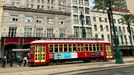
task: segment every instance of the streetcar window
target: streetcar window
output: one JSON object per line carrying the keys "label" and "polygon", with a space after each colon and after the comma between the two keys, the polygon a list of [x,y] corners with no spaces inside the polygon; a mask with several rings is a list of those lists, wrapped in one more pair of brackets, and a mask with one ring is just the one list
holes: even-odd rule
{"label": "streetcar window", "polygon": [[97,51],[100,51],[100,44],[97,44]]}
{"label": "streetcar window", "polygon": [[57,52],[63,52],[63,45],[61,43],[59,46],[59,51]]}
{"label": "streetcar window", "polygon": [[104,45],[100,44],[100,50],[103,50],[103,46]]}
{"label": "streetcar window", "polygon": [[45,58],[45,54],[43,54],[42,59],[43,61]]}
{"label": "streetcar window", "polygon": [[45,46],[43,45],[41,45],[41,48],[42,52],[45,52]]}
{"label": "streetcar window", "polygon": [[85,46],[85,44],[81,44],[81,51],[83,51]]}
{"label": "streetcar window", "polygon": [[73,52],[76,52],[76,44],[73,44]]}
{"label": "streetcar window", "polygon": [[53,52],[53,44],[52,44],[50,45],[49,46],[49,52]]}
{"label": "streetcar window", "polygon": [[35,49],[36,53],[38,50],[37,49],[37,45],[36,45]]}
{"label": "streetcar window", "polygon": [[55,52],[58,52],[58,45],[56,43],[55,48]]}
{"label": "streetcar window", "polygon": [[93,44],[93,51],[96,51],[96,46],[97,45]]}
{"label": "streetcar window", "polygon": [[64,52],[68,52],[67,48],[67,44],[64,44]]}
{"label": "streetcar window", "polygon": [[30,52],[28,53],[33,54],[34,54],[35,49],[34,45],[31,45],[30,48]]}
{"label": "streetcar window", "polygon": [[69,52],[72,52],[72,46],[73,45],[69,44]]}
{"label": "streetcar window", "polygon": [[78,51],[81,51],[81,44],[79,44],[77,45]]}
{"label": "streetcar window", "polygon": [[35,60],[38,60],[37,55],[36,53],[36,57]]}
{"label": "streetcar window", "polygon": [[92,44],[89,44],[89,51],[92,51]]}
{"label": "streetcar window", "polygon": [[85,44],[85,51],[88,51],[89,49],[88,44]]}

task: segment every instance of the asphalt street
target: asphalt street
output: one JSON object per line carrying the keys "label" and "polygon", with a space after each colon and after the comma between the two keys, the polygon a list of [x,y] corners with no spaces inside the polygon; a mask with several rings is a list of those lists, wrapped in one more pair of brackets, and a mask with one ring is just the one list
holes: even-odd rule
{"label": "asphalt street", "polygon": [[87,71],[79,73],[73,74],[74,75],[134,75],[134,66],[129,66],[129,67],[115,68],[108,69],[102,70],[93,71],[91,72]]}

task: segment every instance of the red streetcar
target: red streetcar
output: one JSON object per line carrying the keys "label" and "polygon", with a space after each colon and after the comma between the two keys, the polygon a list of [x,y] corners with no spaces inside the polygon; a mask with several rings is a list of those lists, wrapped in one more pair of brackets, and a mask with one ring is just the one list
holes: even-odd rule
{"label": "red streetcar", "polygon": [[64,62],[68,60],[83,60],[85,62],[89,62],[89,60],[108,60],[113,58],[113,53],[112,46],[110,42],[101,41],[97,41],[81,40],[38,40],[31,42],[31,46],[29,56],[29,65],[43,65],[43,64],[45,65],[51,63],[51,62],[56,63],[57,61]]}

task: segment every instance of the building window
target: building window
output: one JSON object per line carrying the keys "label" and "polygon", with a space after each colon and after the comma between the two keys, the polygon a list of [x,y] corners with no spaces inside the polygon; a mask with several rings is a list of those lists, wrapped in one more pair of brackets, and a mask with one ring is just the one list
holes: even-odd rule
{"label": "building window", "polygon": [[50,37],[55,37],[55,35],[53,33],[53,29],[47,29],[47,37],[52,38]]}
{"label": "building window", "polygon": [[97,31],[97,25],[94,25],[94,30]]}
{"label": "building window", "polygon": [[89,8],[85,8],[85,14],[89,14]]}
{"label": "building window", "polygon": [[17,27],[9,27],[9,30],[8,37],[16,37],[16,33]]}
{"label": "building window", "polygon": [[59,7],[59,11],[65,12],[65,8],[63,7]]}
{"label": "building window", "polygon": [[114,23],[116,23],[116,19],[113,19]]}
{"label": "building window", "polygon": [[73,7],[73,13],[78,13],[78,7],[74,6]]}
{"label": "building window", "polygon": [[40,0],[38,0],[38,3],[40,3]]}
{"label": "building window", "polygon": [[12,15],[10,16],[11,20],[9,21],[15,21],[13,22],[18,21],[18,15]]}
{"label": "building window", "polygon": [[96,17],[93,17],[93,21],[96,22]]}
{"label": "building window", "polygon": [[123,37],[121,34],[120,38],[121,36],[121,43],[124,44]]}
{"label": "building window", "polygon": [[36,23],[42,23],[43,21],[43,17],[37,17]]}
{"label": "building window", "polygon": [[102,22],[102,18],[100,16],[99,18],[99,22]]}
{"label": "building window", "polygon": [[84,1],[86,6],[90,5],[89,4],[89,0],[86,0]]}
{"label": "building window", "polygon": [[60,37],[65,37],[65,29],[59,29],[59,33]]}
{"label": "building window", "polygon": [[91,28],[87,28],[86,31],[88,39],[89,38],[93,37],[92,36],[92,29]]}
{"label": "building window", "polygon": [[48,25],[49,24],[54,24],[54,19],[52,18],[47,18]]}
{"label": "building window", "polygon": [[37,5],[37,9],[40,9],[40,5]]}
{"label": "building window", "polygon": [[122,20],[120,19],[118,19],[118,23],[121,24],[122,23],[123,24]]}
{"label": "building window", "polygon": [[108,40],[110,43],[110,35],[107,35]]}
{"label": "building window", "polygon": [[105,22],[107,23],[107,18],[105,18]]}
{"label": "building window", "polygon": [[36,28],[36,37],[43,37],[43,28]]}
{"label": "building window", "polygon": [[100,30],[103,31],[103,27],[104,26],[100,25]]}
{"label": "building window", "polygon": [[73,0],[73,4],[77,4],[77,0]]}
{"label": "building window", "polygon": [[106,25],[106,30],[109,31],[108,25],[107,27]]}
{"label": "building window", "polygon": [[128,43],[126,35],[124,35],[125,43],[128,44]]}
{"label": "building window", "polygon": [[98,34],[95,34],[95,38],[98,39]]}
{"label": "building window", "polygon": [[133,35],[133,39],[134,41],[134,37]]}
{"label": "building window", "polygon": [[59,0],[59,5],[64,6],[65,4],[65,0]]}
{"label": "building window", "polygon": [[44,3],[44,0],[42,0],[42,3]]}
{"label": "building window", "polygon": [[78,24],[78,17],[79,16],[75,15],[74,14],[73,19],[74,24]]}
{"label": "building window", "polygon": [[25,28],[24,31],[24,37],[31,37],[32,35],[32,28]]}
{"label": "building window", "polygon": [[79,32],[80,34],[79,30],[79,27],[74,27],[74,33],[75,37],[79,37]]}
{"label": "building window", "polygon": [[123,27],[123,31],[125,32],[125,27]]}
{"label": "building window", "polygon": [[86,16],[86,24],[89,25],[90,25],[90,16]]}
{"label": "building window", "polygon": [[104,35],[102,33],[101,37],[103,41],[104,39]]}
{"label": "building window", "polygon": [[83,7],[79,7],[79,12],[85,13],[84,12],[84,11]]}
{"label": "building window", "polygon": [[121,27],[119,25],[119,30],[121,33]]}
{"label": "building window", "polygon": [[79,4],[82,5],[83,5],[83,0],[79,0]]}
{"label": "building window", "polygon": [[26,16],[25,18],[25,22],[32,22],[33,21],[33,17],[31,16]]}
{"label": "building window", "polygon": [[47,3],[50,4],[50,0],[47,0]]}

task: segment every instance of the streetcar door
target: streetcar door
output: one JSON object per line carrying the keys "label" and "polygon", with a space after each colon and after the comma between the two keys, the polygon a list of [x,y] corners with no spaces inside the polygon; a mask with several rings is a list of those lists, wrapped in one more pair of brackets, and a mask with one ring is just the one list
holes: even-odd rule
{"label": "streetcar door", "polygon": [[114,58],[113,57],[113,52],[110,44],[106,45],[106,54],[108,59]]}
{"label": "streetcar door", "polygon": [[41,44],[37,45],[36,44],[35,53],[35,62],[45,62],[46,58],[46,46]]}

